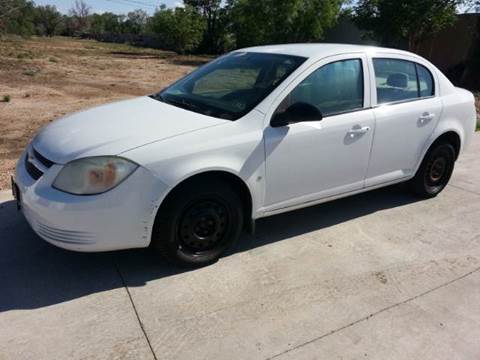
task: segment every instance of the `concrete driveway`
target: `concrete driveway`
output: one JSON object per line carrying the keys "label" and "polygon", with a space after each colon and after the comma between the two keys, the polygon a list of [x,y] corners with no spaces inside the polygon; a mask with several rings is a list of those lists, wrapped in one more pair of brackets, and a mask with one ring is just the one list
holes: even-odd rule
{"label": "concrete driveway", "polygon": [[82,254],[64,251],[49,245],[33,234],[7,193],[0,196],[0,359],[340,359],[480,359],[480,137],[477,133],[470,149],[458,162],[452,184],[436,199],[419,201],[397,186],[259,221],[256,237],[245,236],[238,250],[212,266],[192,271],[175,270],[145,250],[102,254]]}

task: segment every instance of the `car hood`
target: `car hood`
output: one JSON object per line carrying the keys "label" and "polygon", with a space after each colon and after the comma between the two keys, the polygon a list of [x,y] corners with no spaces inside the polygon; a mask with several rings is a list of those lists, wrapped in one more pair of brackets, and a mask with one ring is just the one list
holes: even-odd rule
{"label": "car hood", "polygon": [[63,164],[75,159],[89,156],[112,155],[117,155],[128,150],[147,144],[205,128],[226,123],[228,120],[217,119],[178,108],[153,99],[149,97],[142,97],[99,106],[64,117],[47,126],[40,131],[32,142],[34,148],[43,156],[56,163]]}

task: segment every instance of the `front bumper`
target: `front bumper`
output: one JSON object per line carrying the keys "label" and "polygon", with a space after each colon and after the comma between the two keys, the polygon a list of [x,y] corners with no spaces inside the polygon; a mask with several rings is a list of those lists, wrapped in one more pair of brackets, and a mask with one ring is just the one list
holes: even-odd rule
{"label": "front bumper", "polygon": [[33,230],[42,238],[48,242],[59,247],[75,251],[92,252],[147,247],[150,242],[153,224],[158,207],[168,191],[168,187],[146,169],[141,166],[125,180],[115,188],[105,193],[91,196],[81,196],[69,194],[54,189],[51,185],[63,165],[54,164],[49,168],[36,181],[27,171],[25,165],[28,149],[22,155],[16,167],[15,180],[20,194],[21,210]]}

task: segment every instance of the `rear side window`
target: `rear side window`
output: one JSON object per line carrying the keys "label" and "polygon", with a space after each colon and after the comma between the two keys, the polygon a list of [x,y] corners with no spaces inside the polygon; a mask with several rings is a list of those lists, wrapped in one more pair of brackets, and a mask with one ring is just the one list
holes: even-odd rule
{"label": "rear side window", "polygon": [[433,96],[434,94],[434,88],[433,77],[430,71],[422,65],[416,64],[417,71],[418,75],[419,85],[420,97],[426,97]]}
{"label": "rear side window", "polygon": [[362,63],[360,59],[350,59],[334,62],[326,65],[316,70],[306,78],[295,88],[287,99],[289,104],[300,102],[308,103],[315,106],[321,111],[324,116],[332,115],[352,111],[358,109],[363,108],[363,74]]}
{"label": "rear side window", "polygon": [[434,95],[434,86],[432,74],[423,66],[406,60],[377,58],[379,59],[373,59],[373,63],[375,72],[377,93],[377,103],[382,104],[401,101],[406,101]]}

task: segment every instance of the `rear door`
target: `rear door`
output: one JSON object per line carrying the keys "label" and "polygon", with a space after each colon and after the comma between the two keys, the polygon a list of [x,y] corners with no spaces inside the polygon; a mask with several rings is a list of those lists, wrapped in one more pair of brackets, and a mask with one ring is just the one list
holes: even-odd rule
{"label": "rear door", "polygon": [[428,70],[428,65],[400,56],[372,57],[370,64],[373,77],[372,81],[375,86],[372,96],[374,103],[374,112],[376,120],[375,132],[370,162],[365,183],[367,187],[389,182],[412,176],[418,163],[426,143],[433,131],[441,115],[442,107],[441,101],[438,95],[437,82],[433,71]]}

